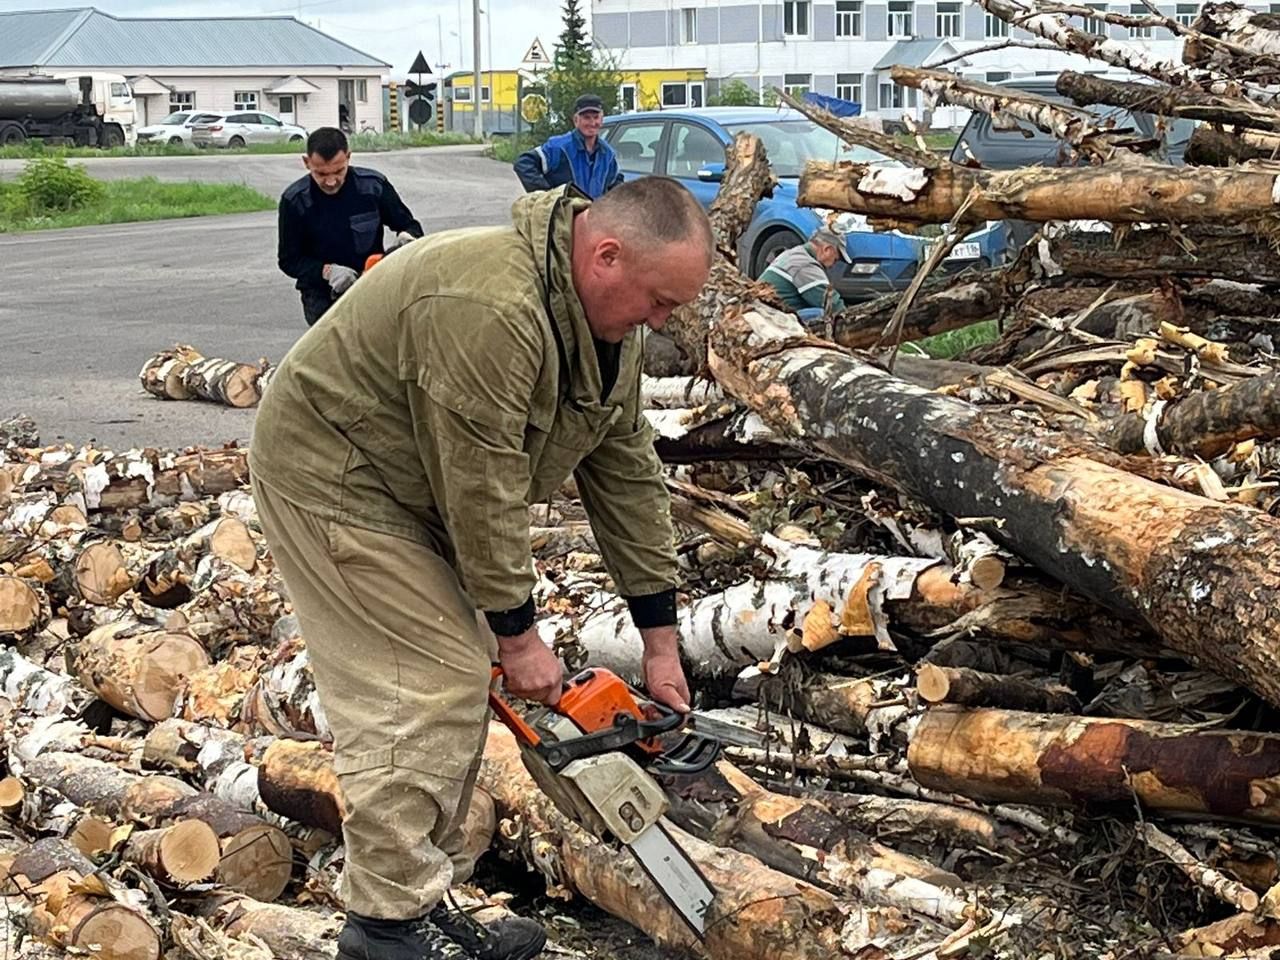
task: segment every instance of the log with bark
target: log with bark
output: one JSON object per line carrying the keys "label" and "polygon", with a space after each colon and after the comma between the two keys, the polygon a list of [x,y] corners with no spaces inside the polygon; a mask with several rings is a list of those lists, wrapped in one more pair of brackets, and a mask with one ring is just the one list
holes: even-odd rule
{"label": "log with bark", "polygon": [[948,223],[958,215],[963,204],[973,218],[994,220],[1017,219],[1040,222],[1078,219],[1125,223],[1170,222],[1219,226],[1246,225],[1254,229],[1274,229],[1276,222],[1276,173],[1248,168],[1174,167],[1122,154],[1102,166],[1050,168],[1032,167],[993,173],[950,165],[933,170],[888,167],[857,163],[809,162],[799,181],[798,204],[854,212],[889,223]]}
{"label": "log with bark", "polygon": [[218,893],[206,894],[181,903],[182,908],[194,916],[206,919],[217,929],[235,938],[252,938],[266,945],[276,960],[333,960],[337,955],[337,937],[342,925],[342,916],[331,911],[301,908],[278,903],[265,903],[243,895]]}
{"label": "log with bark", "polygon": [[41,629],[48,623],[51,613],[48,599],[42,587],[37,582],[30,582],[18,577],[0,576],[0,637],[28,635]]}
{"label": "log with bark", "polygon": [[88,689],[123,713],[151,722],[167,719],[170,715],[189,676],[209,665],[209,657],[203,647],[189,635],[162,630],[131,620],[122,620],[95,629],[77,643],[72,658],[76,675]]}
{"label": "log with bark", "polygon": [[930,704],[947,703],[975,707],[999,707],[1012,710],[1048,713],[1079,713],[1082,705],[1075,693],[1062,685],[1038,683],[1024,678],[987,673],[963,667],[940,666],[932,663],[919,665],[916,678],[916,689],[921,699]]}
{"label": "log with bark", "polygon": [[155,606],[172,607],[184,602],[191,597],[190,587],[200,563],[207,557],[215,557],[249,573],[256,566],[257,546],[247,525],[235,516],[223,516],[204,525],[152,559],[136,585],[143,600]]}
{"label": "log with bark", "polygon": [[718,381],[797,442],[955,517],[1000,516],[989,535],[1028,561],[1125,618],[1146,622],[1170,648],[1257,692],[1272,703],[1280,703],[1280,661],[1273,642],[1277,624],[1272,606],[1261,598],[1280,586],[1280,521],[1249,508],[1215,502],[1142,479],[1122,469],[1094,443],[912,387],[848,355],[806,337],[793,318],[762,308],[727,317],[712,330],[711,367]]}
{"label": "log with bark", "polygon": [[783,796],[765,789],[728,762],[722,761],[697,776],[673,779],[668,790],[678,798],[672,810],[672,819],[693,835],[725,845],[755,857],[775,870],[795,876],[839,895],[874,905],[895,908],[910,917],[926,917],[954,929],[972,917],[982,918],[982,908],[957,891],[963,887],[957,877],[925,861],[898,852],[858,834],[820,802],[804,798]]}
{"label": "log with bark", "polygon": [[34,420],[27,415],[19,415],[0,418],[0,452],[9,447],[34,448],[40,446],[40,439]]}
{"label": "log with bark", "polygon": [[1280,157],[1280,135],[1273,133],[1262,133],[1245,130],[1233,132],[1200,125],[1192,134],[1184,153],[1184,163],[1226,167],[1257,160],[1270,161]]}
{"label": "log with bark", "polygon": [[93,699],[89,692],[69,677],[46,670],[22,655],[11,646],[0,647],[0,695],[14,707],[33,717],[80,714]]}
{"label": "log with bark", "polygon": [[219,840],[211,827],[198,820],[180,820],[166,827],[132,832],[121,846],[121,858],[139,866],[155,879],[172,884],[197,883],[213,877],[218,867],[222,856]]}
{"label": "log with bark", "polygon": [[1183,46],[1183,62],[1228,73],[1236,73],[1256,77],[1263,82],[1274,83],[1280,75],[1280,24],[1269,11],[1255,11],[1235,2],[1205,3],[1190,28],[1195,32]]}
{"label": "log with bark", "polygon": [[201,399],[233,407],[249,407],[257,404],[261,395],[259,381],[263,367],[217,358],[207,358],[188,345],[178,345],[154,355],[145,362],[139,374],[142,386],[149,393],[162,399],[176,400]]}
{"label": "log with bark", "polygon": [[275,900],[285,888],[292,874],[292,851],[287,837],[280,829],[209,794],[203,794],[182,781],[166,776],[139,776],[102,761],[72,753],[54,751],[38,755],[25,764],[21,774],[27,782],[49,788],[90,811],[116,820],[125,820],[148,826],[164,825],[182,819],[197,819],[209,825],[220,838],[221,856],[217,875],[220,882],[263,901]]}
{"label": "log with bark", "polygon": [[1117,811],[1132,810],[1135,800],[1149,811],[1165,813],[1193,813],[1202,817],[1235,819],[1264,824],[1280,823],[1280,735],[1203,729],[1189,726],[1128,719],[1088,718],[987,709],[933,707],[924,713],[912,730],[907,760],[913,777],[926,787],[958,793],[975,799],[1065,806],[1088,803],[1114,804]]}
{"label": "log with bark", "polygon": [[[1262,130],[1280,131],[1280,112],[1270,107],[1236,97],[1218,95],[1190,86],[1176,86],[1160,83],[1118,80],[1072,71],[1062,71],[1056,79],[1056,91],[1080,106],[1100,104],[1160,115],[1217,124],[1226,124]],[[1196,132],[1212,129],[1202,125]]]}
{"label": "log with bark", "polygon": [[37,841],[15,858],[8,868],[7,891],[20,891],[37,902],[28,922],[36,935],[65,948],[82,951],[105,960],[159,960],[162,945],[160,933],[142,910],[112,896],[112,889],[101,879],[94,864],[66,841],[49,838]]}
{"label": "log with bark", "polygon": [[[596,839],[565,817],[534,783],[524,767],[514,737],[504,728],[491,727],[478,782],[492,795],[501,816],[513,823],[501,836],[557,890],[580,894],[607,912],[634,925],[666,949],[696,950],[696,940],[630,856]],[[694,859],[716,892],[703,951],[711,960],[770,960],[781,955],[794,960],[821,960],[852,955],[842,946],[840,932],[844,918],[835,898],[823,890],[770,869],[751,856],[705,843],[674,827],[674,838]]]}
{"label": "log with bark", "polygon": [[1211,459],[1229,451],[1242,441],[1255,438],[1273,438],[1280,435],[1280,373],[1269,373],[1214,390],[1198,391],[1166,405],[1162,402],[1148,413],[1131,413],[1107,421],[1101,435],[1105,442],[1122,453],[1177,454]]}

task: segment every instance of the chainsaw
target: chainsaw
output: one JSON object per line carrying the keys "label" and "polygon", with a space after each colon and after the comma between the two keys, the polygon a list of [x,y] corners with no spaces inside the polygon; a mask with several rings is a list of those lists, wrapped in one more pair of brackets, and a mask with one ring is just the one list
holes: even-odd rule
{"label": "chainsaw", "polygon": [[[495,687],[489,693],[490,708],[517,738],[525,765],[542,791],[566,814],[602,840],[615,839],[627,847],[671,906],[700,940],[706,937],[708,911],[716,893],[701,872],[671,835],[666,817],[668,798],[651,773],[688,774],[706,769],[719,755],[721,739],[737,737],[712,721],[691,720],[661,704],[645,699],[609,670],[589,668],[568,681],[557,704],[520,714]],[[663,745],[685,726],[693,731],[670,746]],[[493,668],[494,682],[503,675],[500,667]],[[757,739],[749,731],[738,731],[753,742]]]}

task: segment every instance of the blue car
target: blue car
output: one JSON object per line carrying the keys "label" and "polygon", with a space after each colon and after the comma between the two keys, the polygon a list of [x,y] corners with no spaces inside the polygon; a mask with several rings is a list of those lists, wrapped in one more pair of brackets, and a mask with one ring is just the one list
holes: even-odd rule
{"label": "blue car", "polygon": [[[641,112],[607,117],[603,134],[618,154],[619,167],[627,180],[646,175],[667,175],[683,183],[707,208],[714,200],[724,168],[724,149],[740,131],[760,137],[779,183],[771,198],[762,200],[740,242],[739,263],[753,277],[758,277],[779,253],[804,241],[833,211],[796,206],[798,179],[808,160],[900,164],[867,148],[846,146],[838,137],[795,111],[758,107],[721,107]],[[832,283],[845,299],[861,299],[907,287],[928,253],[929,239],[897,232],[873,232],[862,216],[844,213],[834,218],[834,229],[846,235],[850,262],[839,261],[831,270]],[[1003,262],[1006,247],[1003,223],[991,223],[959,242],[941,269],[950,272],[990,266]]]}

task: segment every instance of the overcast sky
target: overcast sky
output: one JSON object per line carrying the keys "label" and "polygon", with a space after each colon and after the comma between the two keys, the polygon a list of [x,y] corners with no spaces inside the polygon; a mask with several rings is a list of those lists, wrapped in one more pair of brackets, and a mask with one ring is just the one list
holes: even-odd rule
{"label": "overcast sky", "polygon": [[[294,0],[138,0],[99,0],[48,2],[37,0],[0,0],[0,10],[55,9],[91,5],[114,16],[211,16],[294,15],[353,46],[392,64],[394,75],[403,75],[421,48],[434,70],[443,59],[448,71],[472,68],[472,0]],[[492,31],[485,16],[481,16],[482,68],[489,69],[491,35],[493,62],[500,68],[514,68],[534,38],[540,37],[549,54],[561,28],[560,13],[561,0],[480,0],[483,11],[493,6]],[[583,15],[589,18],[590,0],[582,0]],[[463,43],[460,57],[459,32]]]}

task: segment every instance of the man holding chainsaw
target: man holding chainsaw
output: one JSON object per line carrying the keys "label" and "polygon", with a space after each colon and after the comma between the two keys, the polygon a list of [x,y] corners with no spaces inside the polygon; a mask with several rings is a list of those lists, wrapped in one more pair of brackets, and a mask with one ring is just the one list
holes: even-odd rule
{"label": "man holding chainsaw", "polygon": [[694,197],[673,180],[653,177],[622,185],[593,203],[569,188],[527,195],[514,204],[511,227],[452,230],[415,243],[377,267],[300,339],[280,365],[258,411],[250,459],[261,522],[303,628],[319,696],[335,737],[335,767],[346,801],[343,895],[349,913],[338,944],[342,960],[519,960],[539,953],[545,938],[537,923],[520,919],[483,929],[461,922],[439,903],[446,890],[473,869],[460,838],[486,736],[491,662],[500,662],[509,694],[554,705],[562,690],[562,665],[536,631],[528,510],[574,475],[607,567],[644,640],[643,672],[650,697],[684,713],[690,699],[679,656],[675,596],[677,573],[668,499],[641,403],[642,327],[659,330],[676,307],[694,299],[708,275],[714,248],[709,221]]}
{"label": "man holding chainsaw", "polygon": [[[278,260],[280,270],[297,281],[306,322],[311,327],[356,280],[370,255],[388,253],[424,234],[422,228],[384,175],[372,169],[350,166],[350,150],[346,135],[339,129],[324,126],[309,134],[303,162],[309,174],[287,187],[279,203]],[[396,232],[393,242],[384,250],[383,227]]]}

